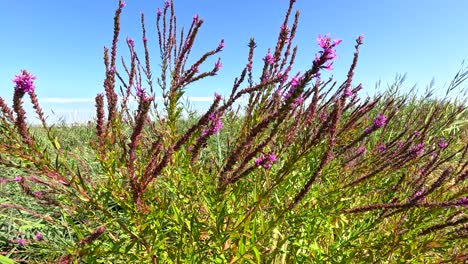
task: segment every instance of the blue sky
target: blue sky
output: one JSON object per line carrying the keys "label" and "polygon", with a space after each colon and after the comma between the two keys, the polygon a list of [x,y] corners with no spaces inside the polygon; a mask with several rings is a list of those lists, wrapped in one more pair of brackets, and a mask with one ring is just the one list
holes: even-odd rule
{"label": "blue sky", "polygon": [[[363,0],[359,1],[339,0],[329,1],[297,0],[295,8],[302,12],[296,40],[299,50],[295,72],[309,67],[319,47],[316,43],[316,35],[328,33],[334,38],[344,39],[337,49],[339,57],[334,65],[335,69],[332,73],[337,81],[342,81],[351,62],[355,37],[362,33],[365,37],[354,83],[364,83],[364,94],[375,92],[375,82],[381,80],[383,88],[399,73],[408,73],[406,85],[409,89],[416,83],[422,90],[435,77],[436,88],[441,88],[450,80],[460,67],[462,61],[468,58],[468,22],[466,18],[467,0],[414,0],[410,1],[380,0]],[[61,1],[5,0],[1,2],[0,15],[0,96],[7,99],[11,98],[13,87],[11,80],[21,69],[26,69],[37,76],[36,91],[45,109],[53,108],[58,112],[85,107],[87,100],[102,91],[102,83],[104,76],[102,57],[104,45],[109,47],[112,39],[113,17],[117,0],[77,0]],[[223,67],[217,76],[188,88],[187,95],[197,97],[210,97],[216,91],[222,94],[229,93],[234,78],[238,75],[246,62],[248,50],[247,45],[250,37],[255,37],[258,47],[254,67],[259,67],[268,48],[273,48],[289,0],[247,0],[225,1],[203,0],[174,0],[179,26],[188,27],[194,14],[198,14],[205,21],[195,45],[194,57],[217,46],[222,37],[227,45],[221,55]],[[128,0],[122,16],[121,42],[128,36],[136,40],[137,47],[141,46],[140,11],[146,14],[148,36],[153,64],[156,73],[159,58],[155,25],[155,10],[163,4],[162,0]],[[84,102],[58,103],[80,98]],[[125,54],[125,45],[120,45],[120,53]],[[204,69],[211,69],[214,59]]]}

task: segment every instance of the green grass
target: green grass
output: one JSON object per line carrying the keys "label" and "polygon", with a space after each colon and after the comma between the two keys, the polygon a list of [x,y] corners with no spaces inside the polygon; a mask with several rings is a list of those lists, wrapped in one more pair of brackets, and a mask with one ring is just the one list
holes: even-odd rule
{"label": "green grass", "polygon": [[[212,137],[198,164],[189,164],[183,151],[174,156],[174,162],[153,185],[146,197],[151,201],[149,210],[152,214],[135,217],[133,206],[123,193],[112,193],[112,188],[95,188],[99,193],[95,196],[126,225],[133,226],[144,220],[150,226],[142,227],[157,232],[152,243],[158,244],[152,252],[164,262],[221,263],[234,261],[260,263],[347,263],[376,262],[397,263],[401,262],[424,263],[460,258],[467,252],[462,239],[466,231],[466,226],[460,225],[424,236],[417,235],[426,227],[430,227],[456,212],[466,217],[466,210],[461,208],[413,208],[382,219],[382,210],[356,214],[345,213],[344,209],[366,204],[385,203],[394,197],[391,188],[403,174],[408,183],[418,170],[417,164],[396,171],[386,170],[373,180],[352,188],[343,189],[343,182],[352,177],[339,161],[328,166],[319,182],[313,186],[299,210],[283,213],[285,203],[299,191],[310,174],[315,170],[322,151],[320,145],[286,172],[289,177],[264,200],[258,201],[273,184],[282,167],[279,163],[269,171],[260,169],[221,194],[213,183],[213,173],[226,154],[230,137],[239,131],[240,118],[227,122],[221,134]],[[144,258],[143,254],[117,224],[110,222],[97,212],[93,216],[91,207],[79,208],[69,205],[74,211],[46,211],[35,200],[22,192],[16,182],[0,184],[1,195],[0,204],[20,205],[44,216],[50,216],[54,222],[43,221],[23,210],[1,207],[0,212],[0,251],[18,262],[38,263],[49,263],[73,248],[77,240],[83,239],[102,220],[110,232],[95,244],[94,250],[79,253],[85,262],[119,263]],[[89,176],[106,185],[113,184],[104,175],[95,153],[88,143],[93,140],[95,131],[92,126],[64,126],[58,125],[51,129],[63,151],[69,152],[71,166],[77,166],[77,159],[87,164]],[[452,127],[445,127],[442,119],[437,121],[431,136],[452,135],[455,139],[450,149],[456,149],[466,144],[467,126],[467,115],[466,111],[456,117]],[[438,101],[425,100],[412,102],[399,110],[401,118],[412,114],[415,123],[419,117],[414,115],[414,111],[428,111],[438,105]],[[27,174],[28,170],[20,170],[1,166],[0,171],[4,178],[8,179]],[[462,182],[458,189],[450,189],[436,198],[450,197],[466,189],[466,183]],[[47,137],[42,128],[30,128],[39,141],[47,142]],[[367,143],[370,148],[382,139],[377,132]],[[364,170],[378,158],[369,157],[366,164],[357,164]],[[179,125],[181,131],[196,119],[195,116]],[[26,247],[10,241],[23,237],[27,241]],[[403,124],[395,123],[387,128],[397,133]],[[35,241],[35,232],[43,233],[44,241]],[[449,116],[453,108],[449,103],[444,110],[445,116]],[[288,156],[282,156],[282,162],[288,163]],[[292,147],[288,155],[295,155]],[[59,198],[71,202],[75,199]]]}

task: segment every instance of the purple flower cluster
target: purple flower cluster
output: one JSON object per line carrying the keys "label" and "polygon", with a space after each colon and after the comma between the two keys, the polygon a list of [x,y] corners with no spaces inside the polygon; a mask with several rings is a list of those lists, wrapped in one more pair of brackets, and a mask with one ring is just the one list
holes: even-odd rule
{"label": "purple flower cluster", "polygon": [[128,37],[127,38],[126,40],[129,46],[130,45],[133,49],[135,47],[135,43],[133,39]]}
{"label": "purple flower cluster", "polygon": [[39,232],[38,231],[35,235],[35,236],[38,241],[42,241],[43,239],[43,235]]}
{"label": "purple flower cluster", "polygon": [[466,197],[463,197],[457,201],[457,205],[464,206],[468,206],[468,197],[464,196]]}
{"label": "purple flower cluster", "polygon": [[296,75],[291,78],[290,83],[290,88],[284,96],[284,99],[287,100],[294,92],[296,88],[297,87],[298,87],[304,78],[304,76],[300,76],[299,77],[300,73],[297,73]]}
{"label": "purple flower cluster", "polygon": [[140,87],[142,86],[137,85],[136,88],[136,96],[139,98],[144,98],[146,96],[146,92],[145,88]]}
{"label": "purple flower cluster", "polygon": [[376,146],[376,148],[377,152],[381,153],[385,152],[386,148],[386,145],[383,143],[379,144]]}
{"label": "purple flower cluster", "polygon": [[446,148],[448,145],[448,143],[446,139],[444,138],[440,138],[438,142],[438,147],[442,149]]}
{"label": "purple flower cluster", "polygon": [[349,87],[345,89],[344,93],[345,97],[350,97],[354,95],[354,94],[351,88],[349,88]]}
{"label": "purple flower cluster", "polygon": [[357,148],[356,153],[358,155],[360,155],[366,152],[366,148],[365,146],[361,146]]}
{"label": "purple flower cluster", "polygon": [[164,9],[168,9],[171,5],[171,2],[167,0],[165,0],[164,3]]}
{"label": "purple flower cluster", "polygon": [[379,114],[378,114],[374,120],[373,125],[375,128],[379,128],[385,126],[387,121],[387,119],[385,115],[381,113]]}
{"label": "purple flower cluster", "polygon": [[223,66],[220,60],[218,60],[215,64],[214,68],[213,72],[214,70],[214,73],[217,73]]}
{"label": "purple flower cluster", "polygon": [[12,81],[16,84],[15,85],[14,89],[22,93],[28,93],[34,91],[35,87],[34,85],[34,81],[36,77],[25,70],[22,70],[20,75],[15,75],[15,77]]}
{"label": "purple flower cluster", "polygon": [[424,152],[424,146],[425,146],[423,142],[419,143],[415,145],[410,148],[410,153],[415,156],[418,156],[423,154]]}
{"label": "purple flower cluster", "polygon": [[265,168],[265,169],[269,169],[272,167],[273,163],[277,162],[277,157],[274,153],[271,153],[267,154],[263,154],[258,158],[255,161],[256,166],[261,166]]}
{"label": "purple flower cluster", "polygon": [[[217,51],[221,51],[225,46],[224,39],[222,39],[219,44],[216,50]],[[198,16],[197,14],[197,18],[198,20]]]}
{"label": "purple flower cluster", "polygon": [[270,65],[274,63],[274,58],[272,54],[271,54],[269,50],[268,51],[268,52],[266,56],[265,56],[263,60],[268,64]]}
{"label": "purple flower cluster", "polygon": [[213,135],[220,131],[223,126],[223,124],[219,116],[213,113],[212,112],[209,116],[210,125],[202,131],[202,136]]}
{"label": "purple flower cluster", "polygon": [[[334,48],[342,42],[342,40],[338,39],[332,41],[328,33],[327,35],[323,36],[319,35],[317,39],[318,45],[324,50],[319,52],[319,54],[316,54],[314,62],[316,64],[318,64],[324,65],[320,68],[324,68],[328,70],[332,70],[333,68],[332,69],[333,60],[337,58],[336,50]],[[328,61],[332,61],[325,65],[322,64],[324,64],[328,62]],[[321,61],[324,59],[326,61]]]}

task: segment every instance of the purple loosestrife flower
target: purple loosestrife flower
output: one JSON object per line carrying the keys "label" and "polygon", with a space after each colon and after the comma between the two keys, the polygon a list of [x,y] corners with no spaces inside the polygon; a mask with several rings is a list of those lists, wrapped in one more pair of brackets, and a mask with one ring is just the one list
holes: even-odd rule
{"label": "purple loosestrife flower", "polygon": [[326,35],[322,37],[323,36],[319,34],[317,38],[318,45],[324,49],[328,48],[330,40],[329,34],[326,34]]}
{"label": "purple loosestrife flower", "polygon": [[255,161],[256,166],[261,166],[265,168],[266,169],[270,169],[272,166],[274,162],[275,164],[278,160],[276,154],[272,153],[268,153],[270,154],[263,154],[258,158]]}
{"label": "purple loosestrife flower", "polygon": [[261,83],[266,83],[268,80],[270,76],[270,72],[267,70],[262,77],[261,81],[263,82]]}
{"label": "purple loosestrife flower", "polygon": [[296,107],[300,105],[304,102],[304,98],[302,95],[300,96],[299,97],[295,99],[293,106],[294,107]]}
{"label": "purple loosestrife flower", "polygon": [[23,239],[21,238],[17,240],[18,245],[20,246],[24,246],[26,243],[27,242]]}
{"label": "purple loosestrife flower", "polygon": [[326,111],[322,111],[319,115],[319,119],[323,122],[325,122],[327,120],[328,116],[328,115]]}
{"label": "purple loosestrife flower", "polygon": [[344,92],[345,97],[350,97],[354,95],[354,94],[351,88],[346,88]]}
{"label": "purple loosestrife flower", "polygon": [[377,152],[381,153],[385,152],[386,148],[386,145],[383,143],[382,143],[378,145],[377,146],[376,148]]}
{"label": "purple loosestrife flower", "polygon": [[299,73],[297,74],[295,75],[297,76],[292,77],[291,82],[290,80],[291,87],[296,88],[301,82],[303,78],[304,77],[298,77]]}
{"label": "purple loosestrife flower", "polygon": [[225,44],[224,39],[222,39],[217,48],[216,51],[221,51],[225,46]]}
{"label": "purple loosestrife flower", "polygon": [[366,152],[366,150],[365,146],[361,146],[357,148],[356,153],[358,155],[360,155]]}
{"label": "purple loosestrife flower", "polygon": [[213,135],[220,131],[222,129],[223,125],[223,124],[219,116],[213,113],[211,113],[208,118],[210,122],[209,126],[202,131],[202,136]]}
{"label": "purple loosestrife flower", "polygon": [[164,3],[164,9],[168,9],[171,5],[171,2],[167,0],[165,0]]}
{"label": "purple loosestrife flower", "polygon": [[41,241],[43,240],[43,236],[40,232],[36,232],[35,236],[36,238],[36,240]]}
{"label": "purple loosestrife flower", "polygon": [[423,154],[424,152],[424,143],[422,142],[415,145],[410,148],[410,150],[411,154],[415,156],[418,156]]}
{"label": "purple loosestrife flower", "polygon": [[18,176],[14,178],[14,181],[16,182],[20,182],[24,179],[22,178],[24,177]]}
{"label": "purple loosestrife flower", "polygon": [[268,52],[264,59],[263,59],[266,63],[270,65],[274,63],[274,58],[272,54],[271,54],[269,50]]}
{"label": "purple loosestrife flower", "polygon": [[334,63],[330,63],[322,67],[325,69],[328,70],[331,70],[329,71],[333,70],[332,64]]}
{"label": "purple loosestrife flower", "polygon": [[120,8],[124,8],[126,5],[126,4],[123,0],[120,5]]}
{"label": "purple loosestrife flower", "polygon": [[25,70],[22,70],[20,74],[19,75],[15,75],[15,77],[12,81],[16,84],[15,85],[14,89],[22,93],[27,93],[32,92],[35,88],[34,83],[34,79],[35,81],[36,77]]}
{"label": "purple loosestrife flower", "polygon": [[362,44],[363,42],[364,34],[362,34],[358,36],[356,40],[356,41],[358,44]]}
{"label": "purple loosestrife flower", "polygon": [[127,42],[132,48],[135,47],[135,44],[133,39],[128,37],[127,38]]}
{"label": "purple loosestrife flower", "polygon": [[385,115],[383,114],[378,114],[376,118],[374,120],[373,125],[375,128],[379,128],[385,126],[387,121],[387,119]]}
{"label": "purple loosestrife flower", "polygon": [[468,197],[465,196],[458,200],[456,204],[459,205],[464,206],[468,206]]}
{"label": "purple loosestrife flower", "polygon": [[337,39],[333,41],[333,46],[335,46],[339,45],[342,41],[341,39]]}
{"label": "purple loosestrife flower", "polygon": [[319,52],[319,54],[316,54],[315,57],[314,64],[320,64],[320,67],[328,70],[332,70],[333,68],[332,66],[333,62],[328,62],[330,63],[324,64],[328,61],[331,61],[337,58],[336,50],[334,48],[341,43],[342,40],[339,39],[331,41],[329,34],[324,35],[326,36],[319,35],[317,39],[318,45],[324,50]]}
{"label": "purple loosestrife flower", "polygon": [[219,71],[223,66],[220,60],[218,60],[215,64],[213,72],[214,71],[215,73]]}
{"label": "purple loosestrife flower", "polygon": [[445,138],[440,138],[438,142],[438,147],[442,149],[446,148],[448,145],[448,143]]}
{"label": "purple loosestrife flower", "polygon": [[199,18],[199,15],[197,14],[196,13],[193,17],[193,23],[194,23],[198,22]]}
{"label": "purple loosestrife flower", "polygon": [[304,76],[299,77],[299,74],[301,73],[297,73],[294,77],[291,78],[290,82],[290,86],[291,86],[289,90],[288,90],[286,94],[284,94],[284,98],[285,100],[289,99],[289,98],[294,92],[297,86],[299,86],[302,81],[304,77]]}
{"label": "purple loosestrife flower", "polygon": [[144,98],[146,96],[146,92],[145,88],[140,87],[142,86],[137,85],[136,88],[136,96],[139,98]]}
{"label": "purple loosestrife flower", "polygon": [[160,8],[157,8],[157,17],[159,18],[162,14],[162,12]]}

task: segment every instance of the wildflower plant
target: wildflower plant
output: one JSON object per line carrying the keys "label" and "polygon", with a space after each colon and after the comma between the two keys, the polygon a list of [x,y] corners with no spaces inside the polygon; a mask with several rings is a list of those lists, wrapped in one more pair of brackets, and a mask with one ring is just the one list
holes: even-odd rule
{"label": "wildflower plant", "polygon": [[[19,177],[2,179],[1,188],[22,192],[25,197],[20,204],[7,197],[0,199],[1,218],[9,211],[22,211],[38,223],[29,234],[10,232],[9,242],[1,244],[2,253],[17,258],[25,257],[20,248],[41,248],[47,255],[35,256],[63,263],[87,262],[198,263],[265,263],[378,261],[425,260],[437,257],[443,260],[460,257],[458,244],[466,234],[466,184],[467,166],[466,123],[460,122],[467,115],[464,103],[441,101],[415,103],[408,98],[382,94],[362,100],[357,95],[363,86],[352,84],[363,36],[357,36],[353,60],[344,83],[321,79],[321,72],[332,68],[341,41],[324,34],[317,37],[319,50],[311,59],[311,67],[294,73],[293,68],[298,48],[293,45],[299,19],[299,11],[292,13],[295,1],[291,0],[275,46],[264,55],[261,74],[255,82],[253,70],[256,42],[251,38],[246,61],[227,96],[215,94],[210,107],[205,113],[187,120],[183,115],[183,95],[192,83],[219,74],[223,61],[218,57],[226,44],[221,40],[199,58],[190,57],[204,19],[195,14],[188,30],[179,30],[173,1],[167,1],[156,11],[156,20],[160,62],[159,77],[154,74],[145,24],[145,15],[141,15],[143,57],[136,53],[139,41],[125,39],[130,57],[117,64],[117,53],[120,31],[120,17],[126,3],[120,0],[114,16],[114,34],[111,47],[104,49],[105,80],[103,92],[95,97],[96,117],[88,147],[77,152],[65,146],[58,129],[47,125],[34,90],[34,76],[24,70],[16,77],[12,110],[0,97],[0,164],[5,168],[15,168]],[[28,127],[22,101],[27,93],[42,124],[42,128]],[[234,106],[244,97],[247,103],[241,115]],[[162,110],[155,99],[157,92],[163,93]],[[452,84],[459,85],[467,72],[461,72]],[[137,102],[136,110],[129,106],[131,99]],[[88,150],[90,155],[79,155]]]}

